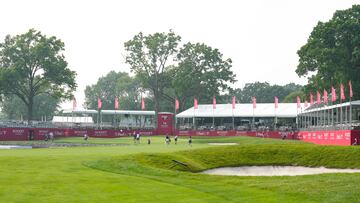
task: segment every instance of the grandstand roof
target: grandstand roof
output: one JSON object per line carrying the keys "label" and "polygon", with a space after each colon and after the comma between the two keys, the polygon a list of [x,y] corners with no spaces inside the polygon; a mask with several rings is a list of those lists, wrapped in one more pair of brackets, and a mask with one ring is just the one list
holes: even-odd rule
{"label": "grandstand roof", "polygon": [[342,107],[351,106],[349,105],[356,106],[360,106],[360,100],[356,100],[356,101],[342,103],[338,104],[330,105],[326,105],[322,103],[320,105],[314,104],[314,105],[307,108],[301,113],[305,113],[321,111],[329,109],[334,109]]}
{"label": "grandstand roof", "polygon": [[[155,115],[155,111],[149,111],[131,110],[101,110],[101,113],[105,115],[126,115],[124,114],[131,115]],[[98,114],[98,112],[97,110],[89,109],[80,109],[76,108],[74,109],[64,110],[63,113],[66,114]]]}
{"label": "grandstand roof", "polygon": [[[279,103],[276,110],[274,103],[257,103],[255,109],[253,109],[253,104],[251,103],[249,104],[236,104],[235,109],[232,109],[232,104],[217,104],[215,109],[213,109],[213,104],[198,105],[198,109],[190,108],[178,114],[177,113],[177,118],[198,117],[248,117],[272,117],[295,118],[302,108],[297,109],[297,103]],[[305,106],[302,103],[301,106]]]}

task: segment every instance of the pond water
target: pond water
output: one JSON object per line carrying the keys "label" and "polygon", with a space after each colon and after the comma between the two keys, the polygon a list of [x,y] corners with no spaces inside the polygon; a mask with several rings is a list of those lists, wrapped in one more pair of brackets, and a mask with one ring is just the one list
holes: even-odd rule
{"label": "pond water", "polygon": [[242,167],[228,167],[212,169],[201,172],[201,173],[206,174],[214,175],[237,176],[288,176],[309,175],[315,174],[334,173],[360,173],[360,169],[332,169],[323,167],[313,168],[309,167],[293,166],[244,166]]}
{"label": "pond water", "polygon": [[28,149],[33,147],[31,146],[26,146],[12,145],[0,145],[0,149]]}

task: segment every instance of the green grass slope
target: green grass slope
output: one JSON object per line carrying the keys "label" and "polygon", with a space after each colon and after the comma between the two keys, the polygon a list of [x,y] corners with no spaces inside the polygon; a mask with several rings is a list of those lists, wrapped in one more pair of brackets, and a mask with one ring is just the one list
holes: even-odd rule
{"label": "green grass slope", "polygon": [[[88,142],[102,144],[125,144],[120,146],[102,146],[12,150],[0,150],[0,202],[359,202],[360,174],[331,174],[288,177],[252,177],[216,176],[194,173],[202,170],[224,166],[253,165],[292,165],[321,166],[345,168],[360,168],[360,148],[354,147],[338,147],[318,146],[299,142],[245,137],[234,137],[194,138],[194,143],[192,147],[188,146],[184,137],[178,145],[165,145],[163,137],[152,137],[152,145],[145,144],[147,138],[143,138],[141,144],[134,144],[132,138],[104,139],[91,138]],[[208,146],[207,142],[238,142],[238,146]],[[55,140],[59,143],[84,143],[80,137],[67,139]],[[177,166],[171,168],[173,159],[186,163],[190,168]]]}

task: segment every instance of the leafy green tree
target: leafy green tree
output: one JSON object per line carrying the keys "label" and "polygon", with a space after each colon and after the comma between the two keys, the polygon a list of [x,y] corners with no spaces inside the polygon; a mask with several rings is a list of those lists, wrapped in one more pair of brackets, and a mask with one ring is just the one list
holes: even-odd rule
{"label": "leafy green tree", "polygon": [[[229,92],[231,89],[229,85],[235,82],[235,74],[231,71],[232,63],[231,59],[223,59],[223,56],[218,49],[214,49],[204,44],[196,43],[197,44],[187,43],[180,49],[177,55],[178,66],[175,66],[172,70],[172,85],[174,89],[175,95],[180,101],[181,110],[193,106],[193,99],[195,95],[201,102],[212,103],[212,96],[216,96],[218,103],[222,103],[220,94]],[[173,97],[171,101],[175,101]]]}
{"label": "leafy green tree", "polygon": [[[265,82],[257,82],[253,83],[247,83],[243,89],[235,89],[233,93],[237,98],[239,102],[243,103],[247,103],[251,102],[251,98],[255,96],[257,100],[258,103],[273,103],[274,101],[274,97],[276,96],[280,99],[278,100],[283,102],[288,100],[284,100],[286,96],[293,92],[295,92],[301,90],[302,86],[292,83],[283,86],[277,85],[270,85],[269,83]],[[291,101],[289,102],[293,102],[295,101]]]}
{"label": "leafy green tree", "polygon": [[64,48],[64,43],[55,37],[48,37],[31,28],[27,33],[14,36],[7,35],[3,43],[0,43],[0,88],[2,93],[6,95],[16,95],[25,105],[27,109],[27,118],[29,123],[33,118],[34,102],[36,97],[41,94],[48,94],[55,98],[63,100],[72,98],[72,93],[76,88],[75,78],[76,73],[67,68],[67,63],[63,54]]}
{"label": "leafy green tree", "polygon": [[[282,102],[287,103],[294,103],[298,101],[296,100],[298,96],[300,97],[302,104],[305,101],[306,97],[305,93],[301,90],[296,91],[292,92],[285,97],[282,101]],[[309,101],[308,99],[307,101]]]}
{"label": "leafy green tree", "polygon": [[180,37],[171,31],[168,33],[158,33],[152,34],[145,36],[140,32],[139,34],[135,35],[133,39],[125,43],[125,49],[127,52],[126,61],[131,67],[131,71],[135,72],[140,79],[142,83],[143,87],[150,90],[154,97],[154,104],[156,115],[156,119],[160,108],[160,103],[167,80],[166,74],[173,60],[174,56],[177,52],[178,43],[180,42]]}
{"label": "leafy green tree", "polygon": [[[50,95],[45,94],[41,94],[36,97],[35,96],[33,110],[34,110],[33,119],[40,120],[41,118],[46,116],[47,119],[51,119],[56,112],[60,102],[59,99],[48,96]],[[5,118],[13,120],[18,120],[22,118],[27,120],[27,108],[23,101],[18,97],[14,95],[8,95],[10,96],[4,98],[4,100],[1,104],[2,111],[5,115]]]}
{"label": "leafy green tree", "polygon": [[85,92],[85,104],[87,108],[97,109],[97,98],[100,98],[102,101],[102,109],[114,109],[115,105],[115,98],[119,98],[120,109],[132,110],[136,110],[140,109],[141,95],[142,90],[141,85],[138,79],[130,77],[128,73],[111,71],[106,76],[99,78],[96,84],[86,87]]}
{"label": "leafy green tree", "polygon": [[[299,76],[309,76],[308,84],[305,89],[308,95],[309,91],[315,92],[317,90],[321,91],[325,88],[329,91],[332,85],[338,88],[340,83],[347,85],[347,81],[351,79],[354,93],[354,99],[359,99],[360,97],[356,92],[360,92],[360,34],[360,5],[354,5],[349,9],[340,11],[336,11],[331,20],[327,22],[320,22],[315,26],[308,39],[307,43],[298,50],[299,62],[296,72]],[[347,93],[349,88],[345,88]]]}

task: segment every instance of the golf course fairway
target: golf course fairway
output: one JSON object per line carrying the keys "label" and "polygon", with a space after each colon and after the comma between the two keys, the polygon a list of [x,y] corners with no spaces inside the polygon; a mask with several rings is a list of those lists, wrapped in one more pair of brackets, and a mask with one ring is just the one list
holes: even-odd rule
{"label": "golf course fairway", "polygon": [[[360,168],[360,147],[320,146],[294,141],[255,138],[247,137],[193,137],[194,145],[188,146],[186,138],[181,138],[177,146],[173,142],[166,146],[164,137],[151,137],[151,145],[146,144],[147,137],[143,137],[141,144],[134,144],[132,138],[100,139],[91,138],[87,143],[80,138],[57,139],[54,143],[77,143],[94,144],[95,146],[60,147],[31,149],[0,150],[0,202],[360,202],[360,173],[346,174],[335,173],[316,175],[268,177],[252,177],[218,176],[197,173],[208,169],[229,166],[273,165],[278,166],[302,166],[315,167],[322,166],[330,168]],[[207,143],[238,143],[238,145],[226,146],[214,146]]]}

